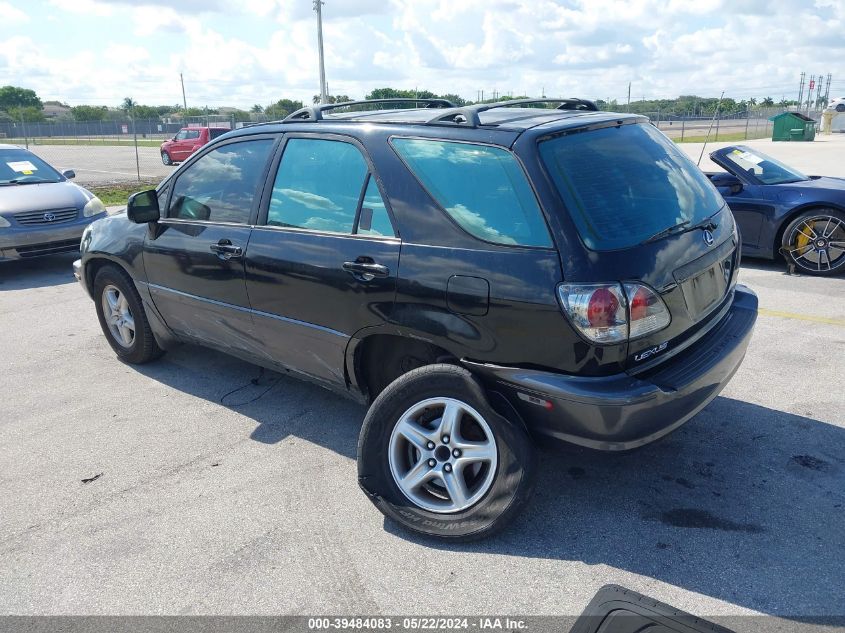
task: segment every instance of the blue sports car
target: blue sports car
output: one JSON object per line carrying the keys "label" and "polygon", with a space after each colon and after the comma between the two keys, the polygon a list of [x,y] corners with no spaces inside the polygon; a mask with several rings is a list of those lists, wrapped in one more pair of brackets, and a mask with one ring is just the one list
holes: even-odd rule
{"label": "blue sports car", "polygon": [[743,255],[773,259],[781,254],[802,273],[813,275],[832,275],[845,271],[845,179],[805,175],[758,151],[738,144],[717,150],[710,154],[710,159],[729,173],[707,173],[710,179],[728,203],[740,228]]}

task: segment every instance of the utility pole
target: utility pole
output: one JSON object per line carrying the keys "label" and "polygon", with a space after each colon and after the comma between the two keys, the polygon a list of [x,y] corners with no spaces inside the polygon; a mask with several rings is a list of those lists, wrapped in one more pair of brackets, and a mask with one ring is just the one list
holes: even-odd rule
{"label": "utility pole", "polygon": [[807,96],[806,107],[807,113],[809,113],[810,107],[811,97],[813,89],[815,86],[815,75],[811,75],[808,85],[808,91]]}
{"label": "utility pole", "polygon": [[817,90],[816,97],[814,105],[818,111],[822,93],[822,86],[823,78],[822,74],[819,74],[817,84]]}
{"label": "utility pole", "polygon": [[826,107],[829,103],[829,97],[830,87],[832,80],[832,74],[828,73],[826,80],[826,84],[824,100],[824,104]]}
{"label": "utility pole", "polygon": [[324,54],[322,26],[322,15],[321,8],[324,3],[323,0],[314,0],[314,9],[317,14],[318,38],[319,71],[320,77],[320,103],[323,104],[327,103],[327,95],[325,75]]}
{"label": "utility pole", "polygon": [[630,112],[630,107],[631,87],[631,82],[629,82],[628,87],[627,103],[626,108],[626,112]]}
{"label": "utility pole", "polygon": [[183,75],[180,71],[180,81],[182,90],[184,111],[186,112],[187,110],[186,98],[185,93],[185,89],[184,84]]}
{"label": "utility pole", "polygon": [[802,107],[803,92],[805,83],[805,72],[802,72],[800,77],[799,94],[798,93],[797,109],[799,112]]}

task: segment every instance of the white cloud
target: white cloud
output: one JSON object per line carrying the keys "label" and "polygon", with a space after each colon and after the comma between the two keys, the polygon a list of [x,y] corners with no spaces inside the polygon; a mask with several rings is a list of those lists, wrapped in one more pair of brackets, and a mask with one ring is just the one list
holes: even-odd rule
{"label": "white cloud", "polygon": [[29,22],[29,16],[21,10],[17,8],[13,5],[7,2],[0,2],[0,27],[10,25],[17,25]]}
{"label": "white cloud", "polygon": [[[389,85],[476,97],[477,91],[522,94],[575,95],[595,98],[624,97],[629,80],[636,98],[698,94],[713,95],[725,90],[729,96],[779,97],[797,91],[799,72],[836,72],[836,63],[845,53],[845,4],[840,0],[817,0],[805,3],[788,0],[696,0],[472,0],[326,0],[324,20],[327,77],[332,93],[362,97],[373,88]],[[189,102],[199,105],[236,105],[244,107],[285,97],[307,100],[318,91],[315,17],[309,0],[245,0],[236,4],[215,0],[155,0],[104,2],[93,0],[48,0],[53,9],[77,17],[92,34],[90,48],[65,52],[55,38],[45,37],[29,9],[0,0],[0,13],[18,19],[12,37],[0,42],[0,63],[10,82],[35,88],[42,97],[115,104],[130,94],[143,103],[176,103],[182,99],[177,76],[184,73]]]}

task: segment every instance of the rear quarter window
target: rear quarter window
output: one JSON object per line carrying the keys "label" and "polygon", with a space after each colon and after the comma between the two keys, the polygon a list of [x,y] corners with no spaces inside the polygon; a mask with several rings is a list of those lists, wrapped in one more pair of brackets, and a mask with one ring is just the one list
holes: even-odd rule
{"label": "rear quarter window", "polygon": [[552,243],[543,217],[535,196],[519,163],[511,153],[502,148],[485,145],[437,140],[393,138],[390,142],[411,171],[440,206],[466,231],[479,239],[500,244],[539,247],[551,247]]}

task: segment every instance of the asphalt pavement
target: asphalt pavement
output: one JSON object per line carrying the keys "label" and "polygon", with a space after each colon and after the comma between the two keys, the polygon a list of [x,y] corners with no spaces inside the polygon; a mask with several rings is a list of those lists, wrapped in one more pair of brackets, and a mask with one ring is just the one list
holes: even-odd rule
{"label": "asphalt pavement", "polygon": [[[31,614],[579,614],[602,584],[617,583],[704,617],[773,613],[799,625],[811,617],[845,613],[845,392],[845,279],[788,276],[781,265],[745,259],[740,278],[760,295],[761,314],[746,360],[723,394],[680,430],[659,443],[626,455],[603,455],[577,449],[540,451],[537,495],[518,521],[495,539],[467,545],[449,545],[409,535],[382,517],[356,486],[355,449],[365,408],[317,388],[202,348],[185,346],[142,368],[119,363],[100,332],[93,306],[71,276],[72,255],[40,260],[0,263],[0,348],[3,365],[0,436],[0,613]],[[808,173],[845,176],[845,134],[806,144],[747,142]],[[105,151],[90,166],[101,171],[127,169],[109,153],[127,148],[85,148]],[[680,146],[697,160],[701,145]]]}
{"label": "asphalt pavement", "polygon": [[798,624],[813,616],[845,613],[845,394],[845,278],[820,279],[786,275],[779,265],[748,261],[740,278],[759,293],[762,312],[745,362],[720,398],[666,440],[627,455],[604,455],[576,449],[540,452],[538,493],[523,514],[498,538],[469,545],[447,545],[407,534],[382,517],[356,486],[355,449],[365,408],[317,388],[202,348],[183,346],[150,365],[135,367],[119,363],[101,334],[92,303],[72,279],[69,256],[0,265],[0,331],[3,366],[0,443],[0,613],[31,614],[579,614],[602,584],[617,583],[699,615],[779,614]]}

